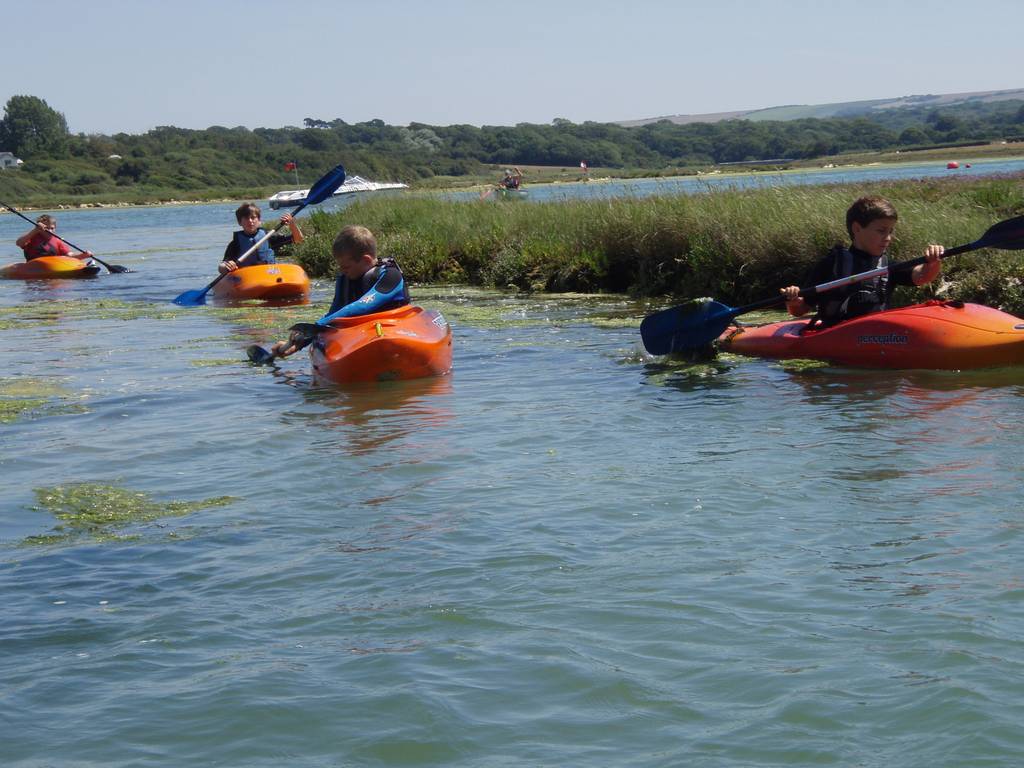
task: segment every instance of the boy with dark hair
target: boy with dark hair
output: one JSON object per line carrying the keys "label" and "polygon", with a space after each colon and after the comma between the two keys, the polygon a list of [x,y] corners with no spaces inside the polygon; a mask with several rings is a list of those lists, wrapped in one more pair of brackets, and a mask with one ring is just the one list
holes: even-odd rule
{"label": "boy with dark hair", "polygon": [[245,203],[236,210],[236,219],[242,229],[235,232],[230,243],[226,247],[223,259],[218,268],[220,273],[232,272],[243,266],[276,263],[275,250],[290,243],[302,243],[303,235],[291,214],[286,213],[281,216],[281,222],[289,227],[290,235],[272,235],[261,243],[256,251],[249,256],[242,264],[238,263],[238,258],[260,242],[266,233],[261,226],[261,212],[259,207],[253,203]]}
{"label": "boy with dark hair", "polygon": [[[933,244],[924,249],[925,262],[910,268],[894,267],[888,274],[810,297],[799,297],[800,287],[792,286],[781,289],[788,312],[794,316],[800,316],[812,309],[818,309],[818,319],[825,325],[831,325],[847,319],[887,309],[896,285],[921,286],[933,281],[941,271],[940,259],[944,251],[943,246]],[[837,245],[815,265],[808,278],[810,284],[817,285],[889,265],[887,251],[891,243],[898,216],[894,206],[885,198],[870,196],[858,199],[847,211],[846,224],[851,240],[851,246]]]}

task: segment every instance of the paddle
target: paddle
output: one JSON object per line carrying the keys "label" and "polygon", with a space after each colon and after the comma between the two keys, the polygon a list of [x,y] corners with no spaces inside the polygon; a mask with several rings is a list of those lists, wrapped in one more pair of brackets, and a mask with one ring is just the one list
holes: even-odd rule
{"label": "paddle", "polygon": [[[330,328],[326,326],[321,326],[314,323],[298,323],[288,328],[291,332],[290,339],[296,346],[296,351],[303,349],[313,341],[318,333]],[[254,344],[246,349],[247,356],[252,363],[259,365],[271,364],[275,359],[281,355]]]}
{"label": "paddle", "polygon": [[[331,196],[334,191],[344,183],[345,173],[343,166],[338,165],[318,180],[309,191],[306,198],[292,213],[293,219],[305,206],[317,204]],[[202,289],[187,291],[174,298],[173,303],[185,306],[197,306],[205,303],[205,295],[230,272],[219,275]],[[281,228],[284,224],[279,224],[277,228],[265,235],[235,261],[240,264],[253,253],[257,251],[262,244]]]}
{"label": "paddle", "polygon": [[[662,355],[701,348],[718,338],[734,318],[745,313],[775,305],[783,301],[783,295],[779,294],[735,309],[710,299],[698,299],[647,316],[641,323],[640,331],[644,346],[651,355]],[[1009,250],[1024,250],[1024,215],[993,224],[977,241],[946,250],[942,258],[986,248]],[[926,257],[917,258],[868,271],[800,290],[800,297],[808,297],[831,290],[884,275],[896,268],[911,268],[925,262]]]}
{"label": "paddle", "polygon": [[[91,258],[106,268],[111,273],[124,273],[133,271],[126,267],[119,265],[112,265],[105,262],[94,255]],[[31,224],[36,225],[36,223],[6,203],[0,201],[0,206],[2,206]],[[83,249],[66,240],[55,233],[50,232],[51,235],[71,247],[80,252],[85,252]]]}

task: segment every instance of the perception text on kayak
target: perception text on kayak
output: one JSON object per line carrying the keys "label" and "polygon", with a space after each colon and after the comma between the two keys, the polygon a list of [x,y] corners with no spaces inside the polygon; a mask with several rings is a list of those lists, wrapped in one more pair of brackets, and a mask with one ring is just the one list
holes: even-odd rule
{"label": "perception text on kayak", "polygon": [[864,335],[857,336],[857,344],[903,345],[909,344],[909,336],[905,334],[893,333],[888,334]]}

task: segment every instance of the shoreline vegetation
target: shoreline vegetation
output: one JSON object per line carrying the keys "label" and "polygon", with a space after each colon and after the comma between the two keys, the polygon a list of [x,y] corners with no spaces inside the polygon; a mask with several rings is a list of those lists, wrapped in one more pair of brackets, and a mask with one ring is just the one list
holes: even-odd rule
{"label": "shoreline vegetation", "polygon": [[[711,176],[742,176],[769,173],[773,174],[823,169],[852,169],[892,164],[943,163],[954,159],[962,163],[980,160],[1006,160],[1024,156],[1024,142],[999,141],[954,147],[862,152],[852,152],[809,159],[685,166],[662,169],[590,167],[585,175],[578,167],[520,165],[525,174],[524,187],[578,183],[604,183],[608,181]],[[252,187],[212,187],[188,190],[136,190],[76,195],[64,194],[41,195],[24,192],[16,182],[18,170],[0,171],[0,191],[9,203],[8,197],[20,203],[19,210],[34,211],[208,204],[254,201],[261,205],[272,195],[283,190],[309,187],[312,181]],[[440,175],[411,181],[410,192],[482,192],[495,187],[506,166],[495,164],[478,173],[455,176]]]}
{"label": "shoreline vegetation", "polygon": [[[551,292],[618,293],[640,298],[709,296],[738,305],[770,296],[787,284],[804,284],[809,267],[836,243],[848,241],[844,215],[852,200],[866,194],[883,195],[892,201],[901,215],[890,257],[897,262],[918,256],[933,241],[949,247],[975,241],[995,222],[1024,213],[1024,174],[985,178],[968,177],[750,189],[713,189],[699,194],[511,204],[452,201],[426,195],[403,195],[399,205],[391,197],[365,198],[337,212],[316,211],[302,224],[306,239],[287,254],[317,278],[334,276],[329,244],[345,224],[364,224],[377,234],[380,254],[396,258],[412,283],[471,285],[519,291]],[[941,279],[931,286],[898,289],[896,302],[940,298],[978,302],[1024,315],[1024,256],[1000,251],[982,251],[945,260]]]}
{"label": "shoreline vegetation", "polygon": [[[695,194],[513,204],[446,200],[442,193],[481,191],[494,188],[497,175],[436,179],[401,194],[365,197],[332,214],[318,209],[302,219],[306,242],[285,251],[282,258],[296,260],[314,277],[333,277],[330,242],[343,225],[364,224],[378,235],[381,254],[396,257],[412,283],[458,284],[518,291],[616,293],[647,299],[711,297],[740,305],[772,295],[783,285],[805,284],[808,268],[835,243],[848,241],[843,219],[850,202],[864,194],[881,194],[894,202],[901,217],[891,255],[894,262],[916,257],[930,241],[950,247],[975,240],[994,222],[1024,213],[1024,174],[992,177],[951,176],[938,179],[758,188],[749,190],[713,189]],[[899,288],[895,300],[900,303],[932,298],[974,301],[1024,316],[1024,255],[982,251],[946,261],[940,281],[921,289]],[[954,151],[934,149],[920,152],[876,153],[837,156],[781,166],[721,168],[723,175],[794,171],[832,166],[844,168],[892,162],[949,161]],[[580,169],[526,167],[526,187],[581,181]],[[955,150],[958,162],[1021,156],[1023,145],[992,144]],[[245,199],[263,203],[263,197],[226,195],[211,199],[108,203],[95,200],[81,207],[230,203]],[[590,169],[590,184],[601,183],[610,169]],[[613,178],[659,178],[650,172],[618,173]],[[58,206],[25,206],[22,210],[51,210]]]}

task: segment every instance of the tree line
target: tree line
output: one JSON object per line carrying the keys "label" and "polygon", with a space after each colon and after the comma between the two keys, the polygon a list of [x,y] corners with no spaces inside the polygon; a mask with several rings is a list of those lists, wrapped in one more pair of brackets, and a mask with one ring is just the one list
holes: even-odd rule
{"label": "tree line", "polygon": [[[258,128],[212,126],[201,131],[164,125],[142,134],[69,134],[66,117],[37,96],[12,96],[0,124],[0,150],[11,151],[24,160],[22,188],[85,195],[134,190],[196,191],[278,187],[287,181],[283,165],[295,162],[308,183],[339,161],[353,172],[375,179],[414,182],[437,176],[454,177],[478,175],[494,165],[578,166],[581,160],[593,167],[662,173],[729,163],[780,158],[807,159],[857,151],[905,149],[934,145],[1024,137],[1024,101],[978,102],[940,108],[906,108],[862,116],[769,121],[729,120],[716,123],[676,124],[666,120],[635,127],[558,119],[549,124],[522,123],[513,126],[427,125],[390,126],[379,119],[356,123],[308,117],[302,127]],[[0,177],[0,185],[12,186],[9,172]]]}

